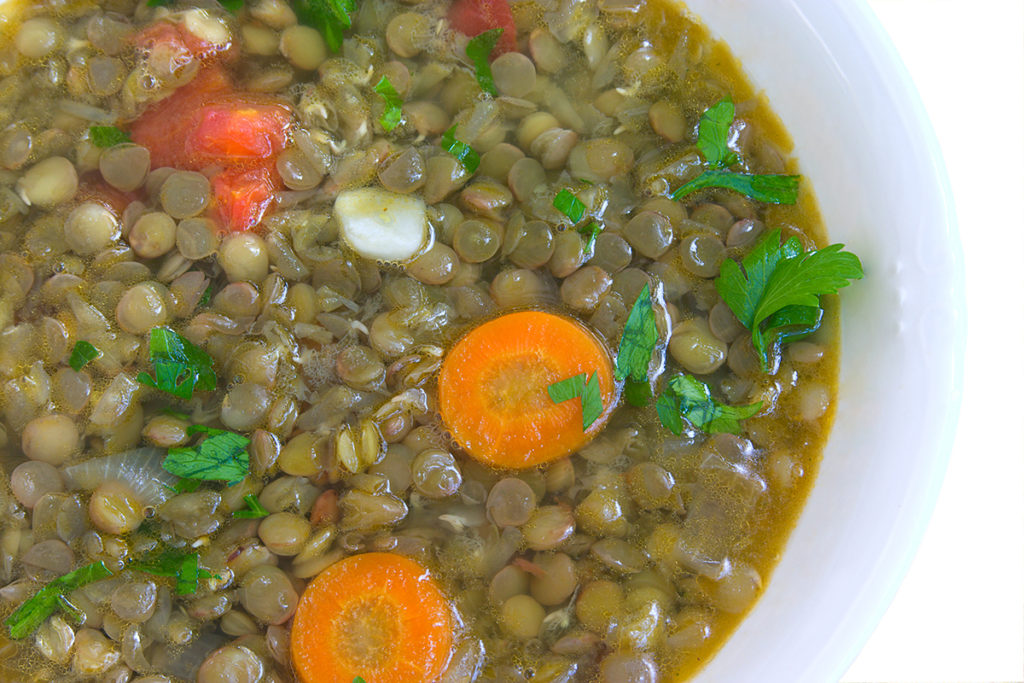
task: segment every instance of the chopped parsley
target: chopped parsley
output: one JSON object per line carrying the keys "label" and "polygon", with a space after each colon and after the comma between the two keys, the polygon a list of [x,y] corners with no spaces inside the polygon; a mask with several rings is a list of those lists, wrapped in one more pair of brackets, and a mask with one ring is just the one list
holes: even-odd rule
{"label": "chopped parsley", "polygon": [[708,167],[701,174],[680,186],[671,195],[671,199],[678,200],[700,189],[715,187],[733,190],[757,201],[774,204],[794,204],[797,200],[800,176],[795,175],[753,174],[734,172],[725,169],[741,161],[739,155],[728,147],[729,135],[735,112],[731,99],[726,97],[707,109],[702,116],[698,128],[697,146]]}
{"label": "chopped parsley", "polygon": [[[552,202],[553,206],[567,217],[574,224],[579,222],[584,216],[587,209],[586,205],[568,189],[564,188],[557,193]],[[603,227],[592,220],[588,225],[575,228],[579,233],[588,238],[583,252],[587,254],[592,253],[597,235],[603,232]]]}
{"label": "chopped parsley", "polygon": [[588,378],[585,372],[554,383],[548,386],[547,390],[552,402],[560,403],[577,398],[581,399],[583,426],[584,430],[588,429],[601,415],[603,411],[599,382],[596,371]]}
{"label": "chopped parsley", "polygon": [[122,143],[131,142],[131,138],[127,133],[116,127],[110,126],[91,126],[89,129],[89,137],[90,141],[95,147],[104,148],[112,147]]}
{"label": "chopped parsley", "polygon": [[841,243],[805,252],[799,239],[794,236],[782,243],[780,229],[775,229],[759,242],[740,264],[730,259],[724,261],[715,285],[723,300],[742,324],[751,332],[753,345],[765,372],[774,372],[771,353],[785,343],[802,338],[818,329],[823,315],[820,305],[820,295],[834,293],[864,275],[860,260],[854,254],[844,251]]}
{"label": "chopped parsley", "polygon": [[199,567],[198,553],[184,553],[179,550],[172,549],[155,556],[131,562],[130,566],[135,570],[157,576],[174,577],[176,581],[176,593],[180,595],[194,594],[198,589],[198,579],[205,579],[214,578],[214,575],[207,570]]}
{"label": "chopped parsley", "polygon": [[584,248],[584,254],[592,254],[595,246],[597,236],[603,232],[604,228],[594,221],[585,226],[576,229],[579,233],[587,238]]}
{"label": "chopped parsley", "polygon": [[213,291],[213,286],[211,282],[204,291],[202,295],[197,303],[197,306],[202,307],[208,307],[212,299]]}
{"label": "chopped parsley", "polygon": [[177,447],[169,449],[162,465],[165,470],[179,477],[205,481],[225,481],[231,484],[239,482],[247,475],[249,466],[249,457],[246,449],[250,441],[248,438],[232,432],[199,425],[194,425],[188,428],[189,435],[201,432],[208,436],[195,447]]}
{"label": "chopped parsley", "polygon": [[52,580],[26,601],[5,620],[11,639],[21,639],[31,634],[59,607],[70,608],[65,596],[69,593],[87,584],[113,575],[102,561],[97,561]]}
{"label": "chopped parsley", "polygon": [[498,95],[490,65],[490,56],[504,32],[504,28],[494,28],[481,33],[469,40],[466,47],[466,54],[474,64],[476,79],[482,90],[494,97]]}
{"label": "chopped parsley", "polygon": [[233,517],[238,518],[261,518],[269,515],[269,511],[261,504],[256,496],[252,494],[246,494],[243,499],[246,504],[247,508],[239,510],[233,512]]}
{"label": "chopped parsley", "polygon": [[479,154],[464,142],[460,141],[455,137],[457,125],[453,125],[442,135],[441,142],[442,147],[458,160],[467,172],[471,174],[475,172],[480,164],[480,158]]}
{"label": "chopped parsley", "polygon": [[571,220],[574,224],[580,221],[583,217],[587,209],[586,205],[567,189],[563,188],[555,196],[552,203],[555,208]]}
{"label": "chopped parsley", "polygon": [[710,434],[724,432],[736,434],[740,431],[739,421],[753,416],[759,412],[762,406],[760,402],[751,405],[735,407],[721,403],[712,397],[709,387],[703,382],[689,375],[679,374],[670,379],[667,387],[654,404],[662,425],[677,435],[682,434],[685,420],[695,427]]}
{"label": "chopped parsley", "polygon": [[382,127],[386,132],[390,132],[401,122],[403,101],[393,85],[386,76],[383,76],[374,89],[382,98],[385,104],[385,109],[379,120]]}
{"label": "chopped parsley", "polygon": [[291,4],[300,22],[319,31],[323,37],[328,48],[332,52],[337,52],[341,46],[344,32],[352,26],[351,16],[357,9],[355,0],[296,0]]}
{"label": "chopped parsley", "polygon": [[625,380],[624,395],[631,405],[640,406],[645,405],[651,393],[648,377],[648,373],[653,353],[658,341],[658,333],[654,315],[649,284],[645,284],[633,305],[625,324],[616,359],[615,377],[619,380]]}
{"label": "chopped parsley", "polygon": [[68,363],[71,368],[76,371],[81,371],[84,366],[92,360],[100,356],[100,352],[95,346],[88,342],[80,340],[76,342],[71,352]]}
{"label": "chopped parsley", "polygon": [[183,400],[191,400],[194,390],[209,391],[216,389],[217,378],[213,370],[213,360],[207,353],[167,327],[156,327],[150,333],[150,360],[153,370],[152,374],[145,372],[140,373],[137,378],[140,383],[161,390]]}

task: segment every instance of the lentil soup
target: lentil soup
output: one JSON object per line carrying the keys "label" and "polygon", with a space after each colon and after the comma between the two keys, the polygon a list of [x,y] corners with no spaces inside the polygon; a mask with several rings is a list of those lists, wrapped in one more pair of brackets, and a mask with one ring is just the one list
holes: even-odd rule
{"label": "lentil soup", "polygon": [[0,678],[6,681],[471,682],[665,681],[686,679],[711,657],[762,592],[811,485],[834,412],[838,350],[836,290],[862,275],[856,257],[827,242],[809,187],[798,175],[786,133],[725,48],[679,5],[661,0],[301,0],[143,1],[8,3],[0,48],[0,612]]}

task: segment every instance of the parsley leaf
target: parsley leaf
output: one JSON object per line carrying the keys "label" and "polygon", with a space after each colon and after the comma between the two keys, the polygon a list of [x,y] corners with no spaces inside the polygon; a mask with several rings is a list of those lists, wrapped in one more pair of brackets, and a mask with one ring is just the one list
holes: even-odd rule
{"label": "parsley leaf", "polygon": [[751,331],[753,344],[765,372],[772,371],[769,352],[784,343],[804,337],[817,329],[821,323],[820,295],[833,293],[850,284],[851,280],[863,278],[863,270],[859,260],[853,253],[843,251],[843,244],[831,245],[819,250],[805,251],[796,237],[781,243],[781,229],[774,229],[743,259],[742,266],[731,260],[724,261],[715,284],[719,293],[740,322]]}
{"label": "parsley leaf", "polygon": [[[658,333],[653,310],[649,285],[645,284],[633,306],[626,321],[617,356],[615,373],[616,379],[637,383],[647,383],[647,376],[653,352],[658,340]],[[630,390],[627,384],[627,399],[638,396],[636,388]]]}
{"label": "parsley leaf", "polygon": [[208,307],[212,299],[213,291],[213,285],[209,284],[205,290],[197,303],[197,307]]}
{"label": "parsley leaf", "polygon": [[82,586],[113,575],[101,560],[75,570],[51,581],[25,602],[5,620],[12,639],[21,639],[31,634],[59,607],[65,602],[64,596]]}
{"label": "parsley leaf", "polygon": [[328,48],[332,52],[337,52],[342,44],[343,32],[351,27],[352,23],[350,15],[357,10],[355,0],[298,0],[291,4],[300,22],[318,30],[322,35]]}
{"label": "parsley leaf", "polygon": [[562,188],[555,196],[552,202],[554,208],[561,212],[575,224],[580,221],[583,217],[587,208],[585,204],[576,197],[569,189]]}
{"label": "parsley leaf", "polygon": [[190,400],[195,390],[210,391],[216,388],[217,379],[213,369],[213,360],[207,353],[167,327],[157,327],[150,331],[150,361],[153,367],[153,375],[145,372],[139,374],[137,379],[140,383],[164,391],[184,400]]}
{"label": "parsley leaf", "polygon": [[442,135],[441,142],[442,147],[458,160],[467,172],[471,174],[475,172],[480,164],[480,155],[467,144],[456,139],[455,136],[457,125],[453,125]]}
{"label": "parsley leaf", "polygon": [[207,570],[199,567],[198,553],[185,553],[174,549],[166,551],[159,555],[132,562],[130,566],[135,570],[157,576],[172,577],[176,579],[176,593],[180,595],[193,594],[198,590],[198,579],[212,579],[214,575]]}
{"label": "parsley leaf", "polygon": [[89,129],[89,138],[91,142],[95,147],[104,148],[112,147],[119,144],[132,141],[127,133],[116,127],[110,126],[91,126]]}
{"label": "parsley leaf", "polygon": [[365,678],[364,680],[361,676],[357,676],[353,679],[353,683],[366,683]]}
{"label": "parsley leaf", "polygon": [[728,171],[724,169],[740,161],[739,156],[728,147],[729,132],[735,113],[734,104],[727,96],[707,109],[702,116],[698,128],[697,146],[709,167],[696,177],[685,183],[671,194],[671,198],[677,201],[698,190],[713,187],[733,190],[757,201],[774,204],[794,204],[797,200],[800,176],[796,175],[751,174]]}
{"label": "parsley leaf", "polygon": [[483,91],[495,97],[498,95],[490,65],[490,56],[499,40],[504,32],[504,28],[494,28],[481,33],[469,40],[466,47],[466,54],[474,64],[477,81]]}
{"label": "parsley leaf", "polygon": [[248,473],[249,459],[246,448],[250,442],[248,438],[232,432],[198,425],[194,425],[188,428],[188,433],[204,432],[208,437],[194,447],[177,447],[169,449],[162,465],[165,470],[179,477],[208,481],[225,481],[232,485],[242,480]]}
{"label": "parsley leaf", "polygon": [[202,481],[198,479],[182,478],[171,488],[177,493],[185,493],[192,492],[198,489],[202,483]]}
{"label": "parsley leaf", "polygon": [[383,129],[388,132],[392,130],[401,122],[403,101],[393,85],[386,76],[383,76],[374,89],[383,99],[385,104],[385,109],[379,120]]}
{"label": "parsley leaf", "polygon": [[663,425],[677,435],[683,433],[684,419],[697,428],[710,434],[725,432],[736,434],[740,432],[739,421],[753,416],[759,412],[762,406],[761,402],[745,406],[734,407],[721,403],[712,397],[708,385],[689,375],[680,374],[671,378],[666,389],[656,402],[656,410]]}
{"label": "parsley leaf", "polygon": [[548,386],[548,395],[554,403],[560,403],[579,397],[581,401],[583,424],[583,430],[588,429],[600,416],[603,411],[599,383],[596,371],[588,378],[585,372],[554,383]]}
{"label": "parsley leaf", "polygon": [[243,499],[247,506],[247,509],[238,510],[233,512],[233,517],[238,518],[261,518],[269,515],[269,511],[261,504],[256,496],[252,494],[246,494]]}
{"label": "parsley leaf", "polygon": [[739,162],[739,156],[728,147],[729,131],[733,121],[735,110],[731,98],[727,96],[706,110],[701,118],[698,129],[697,147],[711,168],[724,168]]}
{"label": "parsley leaf", "polygon": [[80,371],[87,363],[96,358],[99,357],[100,353],[97,348],[90,343],[85,341],[77,341],[74,346],[71,352],[68,363],[71,368],[76,371]]}
{"label": "parsley leaf", "polygon": [[761,175],[738,173],[711,168],[678,188],[672,193],[671,198],[677,200],[695,191],[710,187],[716,187],[734,190],[754,200],[772,204],[794,204],[797,199],[800,175]]}
{"label": "parsley leaf", "polygon": [[603,232],[604,228],[594,221],[585,226],[576,229],[579,233],[587,238],[584,248],[584,254],[592,254],[595,246],[597,236]]}

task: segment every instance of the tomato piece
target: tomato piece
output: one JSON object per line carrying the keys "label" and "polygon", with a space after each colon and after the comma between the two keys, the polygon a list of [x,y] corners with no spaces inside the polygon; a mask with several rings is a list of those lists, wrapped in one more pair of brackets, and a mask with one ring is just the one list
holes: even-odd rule
{"label": "tomato piece", "polygon": [[223,226],[232,231],[247,231],[258,225],[274,200],[274,193],[282,187],[275,169],[268,162],[254,167],[227,169],[215,175],[211,180],[217,214]]}
{"label": "tomato piece", "polygon": [[198,159],[207,159],[212,162],[228,163],[268,158],[279,153],[284,148],[291,115],[286,108],[273,104],[259,104],[236,98],[231,101],[211,103],[201,108],[198,115],[198,124],[185,141],[186,150]]}
{"label": "tomato piece", "polygon": [[132,140],[150,150],[152,167],[171,166],[181,168],[193,168],[193,161],[183,143],[197,127],[201,108],[216,98],[222,97],[231,91],[231,85],[225,70],[217,64],[203,68],[191,82],[177,89],[168,97],[155,103],[142,113],[129,127]]}
{"label": "tomato piece", "polygon": [[472,37],[491,29],[502,28],[504,31],[496,46],[492,56],[496,56],[517,49],[515,23],[507,0],[456,0],[449,9],[448,18],[453,28],[466,35]]}

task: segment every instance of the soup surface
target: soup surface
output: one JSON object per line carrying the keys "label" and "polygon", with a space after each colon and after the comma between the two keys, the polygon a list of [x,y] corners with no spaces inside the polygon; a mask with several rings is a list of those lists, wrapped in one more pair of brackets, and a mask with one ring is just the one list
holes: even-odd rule
{"label": "soup surface", "polygon": [[797,177],[786,134],[725,49],[679,7],[661,0],[428,0],[347,2],[262,0],[180,3],[103,0],[9,5],[0,52],[0,590],[0,678],[6,681],[445,681],[657,681],[685,679],[709,659],[760,594],[808,491],[832,420],[838,351],[834,292],[861,274],[855,257],[827,244],[808,185]]}

